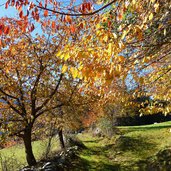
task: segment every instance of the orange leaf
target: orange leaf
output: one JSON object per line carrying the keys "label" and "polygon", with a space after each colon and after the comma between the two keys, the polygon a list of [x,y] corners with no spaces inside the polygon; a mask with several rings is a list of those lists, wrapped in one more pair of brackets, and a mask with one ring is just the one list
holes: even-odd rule
{"label": "orange leaf", "polygon": [[47,17],[48,15],[48,10],[45,10],[44,12],[44,16]]}
{"label": "orange leaf", "polygon": [[71,33],[75,33],[76,29],[74,25],[71,25],[70,27]]}
{"label": "orange leaf", "polygon": [[55,29],[56,28],[56,24],[55,21],[52,21],[51,27],[53,28],[51,29]]}
{"label": "orange leaf", "polygon": [[70,23],[71,24],[72,23],[72,19],[71,16],[66,15],[64,21]]}

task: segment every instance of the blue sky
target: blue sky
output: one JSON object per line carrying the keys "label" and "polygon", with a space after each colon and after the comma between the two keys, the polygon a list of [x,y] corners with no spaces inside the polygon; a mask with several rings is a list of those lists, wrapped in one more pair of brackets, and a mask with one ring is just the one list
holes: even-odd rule
{"label": "blue sky", "polygon": [[7,17],[5,16],[10,17],[16,17],[17,15],[16,9],[15,9],[11,7],[10,7],[7,9],[5,9],[5,6],[1,6],[3,4],[8,0],[0,0],[0,13],[0,17]]}

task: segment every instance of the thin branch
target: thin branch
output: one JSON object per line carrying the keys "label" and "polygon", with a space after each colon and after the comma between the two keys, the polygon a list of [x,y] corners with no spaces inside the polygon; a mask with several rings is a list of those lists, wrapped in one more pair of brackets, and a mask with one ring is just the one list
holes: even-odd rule
{"label": "thin branch", "polygon": [[3,100],[6,101],[6,102],[10,107],[12,109],[21,116],[23,116],[21,112],[17,109],[15,108],[17,107],[15,107],[11,104],[9,100],[6,99],[8,98],[2,97]]}
{"label": "thin branch", "polygon": [[43,108],[50,100],[55,94],[57,91],[62,80],[63,74],[61,74],[57,84],[55,88],[51,93],[47,99],[42,103],[42,105],[36,108],[35,112],[37,112]]}
{"label": "thin branch", "polygon": [[17,68],[16,67],[16,71],[19,82],[19,90],[21,98],[21,103],[19,99],[18,101],[20,104],[22,110],[24,114],[26,114],[26,110],[25,105],[23,101],[24,101],[24,94],[22,86],[22,82],[21,79],[20,74]]}
{"label": "thin branch", "polygon": [[169,69],[157,78],[152,82],[154,83],[164,76],[165,75],[171,71],[171,68]]}
{"label": "thin branch", "polygon": [[18,100],[18,98],[9,94],[2,90],[2,88],[0,88],[0,92],[6,96],[10,98]]}
{"label": "thin branch", "polygon": [[63,106],[65,104],[61,103],[63,104],[59,104],[53,107],[49,108],[46,109],[40,112],[36,115],[34,119],[38,118],[38,117],[44,113],[52,110]]}
{"label": "thin branch", "polygon": [[58,14],[62,15],[77,16],[77,17],[82,16],[90,16],[98,13],[106,8],[110,6],[117,1],[115,0],[114,0],[109,3],[105,5],[97,10],[93,11],[95,12],[85,13],[80,13],[82,14],[78,13],[80,14],[72,13],[70,13],[62,12],[54,10],[44,7],[36,5],[36,7],[41,9],[45,10]]}

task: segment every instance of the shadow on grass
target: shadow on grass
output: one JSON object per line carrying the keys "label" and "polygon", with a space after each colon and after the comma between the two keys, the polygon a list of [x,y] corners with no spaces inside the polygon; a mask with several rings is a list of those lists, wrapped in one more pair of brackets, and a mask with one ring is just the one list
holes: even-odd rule
{"label": "shadow on grass", "polygon": [[[157,144],[154,143],[156,142],[151,142],[147,139],[144,139],[144,138],[140,136],[135,138],[135,137],[124,136],[120,136],[113,144],[105,144],[101,146],[95,144],[102,140],[100,140],[100,139],[88,141],[83,141],[87,143],[92,143],[92,146],[89,147],[81,152],[82,155],[87,157],[80,157],[78,156],[74,161],[73,159],[71,166],[73,167],[69,170],[78,171],[126,171],[130,170],[133,171],[138,169],[143,170],[146,166],[146,161],[141,162],[137,163],[131,161],[130,165],[128,160],[126,165],[124,165],[122,161],[115,160],[115,156],[117,159],[117,155],[123,154],[127,152],[129,153],[127,154],[133,154],[139,157],[146,158],[148,154],[149,156],[149,151],[152,152],[156,147],[157,149]],[[114,161],[111,163],[110,159]]]}
{"label": "shadow on grass", "polygon": [[118,164],[108,164],[104,162],[100,161],[100,162],[91,161],[84,159],[80,157],[78,157],[77,160],[76,159],[73,163],[72,161],[72,168],[69,169],[72,171],[120,171],[120,165]]}
{"label": "shadow on grass", "polygon": [[126,136],[121,136],[116,140],[115,149],[116,149],[123,152],[130,151],[133,153],[139,154],[142,153],[142,154],[149,151],[149,150],[157,148],[155,143],[149,142],[149,140],[147,139],[142,138],[144,137],[139,137],[135,138]]}

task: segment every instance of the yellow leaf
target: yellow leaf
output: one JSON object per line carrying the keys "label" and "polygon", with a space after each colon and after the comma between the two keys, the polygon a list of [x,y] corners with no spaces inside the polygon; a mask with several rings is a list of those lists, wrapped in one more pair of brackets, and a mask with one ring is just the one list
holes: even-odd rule
{"label": "yellow leaf", "polygon": [[73,77],[74,78],[76,78],[78,76],[78,72],[76,68],[72,67],[71,68],[70,70]]}
{"label": "yellow leaf", "polygon": [[109,56],[110,55],[112,54],[112,43],[109,43],[107,51]]}
{"label": "yellow leaf", "polygon": [[101,25],[100,27],[100,24],[97,24],[96,27],[96,29],[100,29]]}
{"label": "yellow leaf", "polygon": [[62,68],[62,73],[65,73],[68,67],[66,67],[68,66],[64,64]]}
{"label": "yellow leaf", "polygon": [[155,9],[156,14],[157,13],[159,9],[159,3],[157,3],[159,2],[155,3],[154,7]]}
{"label": "yellow leaf", "polygon": [[69,52],[68,54],[67,52],[64,56],[64,59],[65,61],[70,58]]}
{"label": "yellow leaf", "polygon": [[103,39],[106,43],[108,40],[108,35],[105,35],[103,38]]}
{"label": "yellow leaf", "polygon": [[151,0],[151,3],[154,3],[155,1],[156,0]]}
{"label": "yellow leaf", "polygon": [[132,0],[132,4],[135,5],[136,4],[136,0]]}
{"label": "yellow leaf", "polygon": [[113,33],[114,38],[117,39],[117,34],[115,33]]}
{"label": "yellow leaf", "polygon": [[100,5],[105,1],[101,0],[96,0],[95,3],[99,5]]}
{"label": "yellow leaf", "polygon": [[149,18],[149,20],[152,20],[153,18],[153,13],[150,13]]}
{"label": "yellow leaf", "polygon": [[82,70],[83,68],[83,64],[82,66],[81,62],[78,68],[78,70]]}
{"label": "yellow leaf", "polygon": [[121,65],[116,65],[116,70],[117,72],[121,72],[122,68]]}
{"label": "yellow leaf", "polygon": [[56,55],[58,57],[60,57],[62,53],[61,52],[60,50]]}
{"label": "yellow leaf", "polygon": [[8,68],[5,69],[7,70],[5,70],[7,74],[10,72]]}
{"label": "yellow leaf", "polygon": [[122,35],[121,39],[124,39],[128,32],[128,30],[124,30]]}

